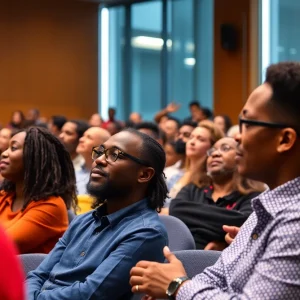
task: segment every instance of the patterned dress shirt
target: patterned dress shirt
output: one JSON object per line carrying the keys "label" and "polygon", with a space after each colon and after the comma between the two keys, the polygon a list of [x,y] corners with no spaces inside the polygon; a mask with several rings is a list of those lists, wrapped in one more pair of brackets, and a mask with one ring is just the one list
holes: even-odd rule
{"label": "patterned dress shirt", "polygon": [[206,269],[203,273],[196,276],[179,289],[176,299],[182,300],[193,299],[212,299],[216,300],[239,299],[287,300],[300,299],[300,177],[299,177],[273,190],[268,190],[252,200],[253,212],[243,226],[231,246],[225,249],[215,265]]}

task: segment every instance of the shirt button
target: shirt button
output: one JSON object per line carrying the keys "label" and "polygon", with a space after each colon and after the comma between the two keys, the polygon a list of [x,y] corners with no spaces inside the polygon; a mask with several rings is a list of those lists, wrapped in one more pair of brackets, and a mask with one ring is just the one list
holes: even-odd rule
{"label": "shirt button", "polygon": [[85,252],[83,250],[80,254],[81,257],[85,256]]}
{"label": "shirt button", "polygon": [[253,240],[257,240],[258,239],[258,235],[259,234],[256,233],[252,234],[252,238]]}

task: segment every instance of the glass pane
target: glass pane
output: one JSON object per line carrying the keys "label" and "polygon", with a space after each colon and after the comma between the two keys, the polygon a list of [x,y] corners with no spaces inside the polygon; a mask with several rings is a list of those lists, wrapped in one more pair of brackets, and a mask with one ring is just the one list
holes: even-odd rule
{"label": "glass pane", "polygon": [[181,104],[181,108],[175,115],[180,118],[186,118],[189,114],[188,103],[192,101],[194,97],[194,83],[195,55],[194,32],[194,24],[193,1],[179,0],[175,1],[169,2],[168,9],[168,33],[169,39],[167,43],[169,56],[168,71],[169,97],[168,102],[177,102]]}
{"label": "glass pane", "polygon": [[261,47],[261,70],[262,72],[261,81],[264,81],[265,70],[269,64],[284,61],[300,61],[300,43],[299,39],[300,29],[300,21],[299,17],[300,9],[300,2],[297,0],[260,0],[260,6],[261,10],[260,19]]}
{"label": "glass pane", "polygon": [[160,110],[161,106],[160,89],[161,91],[161,77],[160,73],[161,69],[161,52],[163,44],[163,40],[161,39],[162,21],[162,5],[161,1],[150,1],[152,2],[141,3],[132,5],[132,18],[131,22],[132,28],[132,37],[131,41],[132,51],[132,66],[131,70],[132,82],[132,98],[130,111],[140,112],[145,120],[152,120],[156,112]]}
{"label": "glass pane", "polygon": [[123,79],[123,58],[124,52],[125,12],[125,8],[121,6],[122,7],[110,8],[109,11],[109,106],[116,108],[117,115],[117,119],[124,120],[127,116],[124,115],[124,106]]}

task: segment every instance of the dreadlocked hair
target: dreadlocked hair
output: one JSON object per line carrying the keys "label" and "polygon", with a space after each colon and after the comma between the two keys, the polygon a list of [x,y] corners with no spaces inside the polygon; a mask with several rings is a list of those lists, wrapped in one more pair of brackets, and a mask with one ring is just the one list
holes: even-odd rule
{"label": "dreadlocked hair", "polygon": [[[23,210],[33,201],[45,200],[52,196],[61,197],[65,202],[67,209],[73,208],[76,212],[77,204],[75,171],[70,156],[60,141],[45,128],[37,127],[31,127],[19,131],[15,134],[22,132],[26,133],[23,150],[24,178],[24,187],[23,191],[24,201]],[[5,179],[1,188],[7,192],[15,192],[15,183]]]}
{"label": "dreadlocked hair", "polygon": [[123,130],[134,134],[141,138],[142,142],[142,146],[140,150],[140,158],[148,163],[148,166],[154,169],[155,173],[149,183],[146,193],[146,197],[148,198],[150,207],[160,213],[162,207],[164,206],[165,200],[168,196],[168,190],[165,179],[165,176],[163,172],[166,163],[166,159],[165,152],[161,145],[154,139],[148,135],[131,128],[128,128]]}

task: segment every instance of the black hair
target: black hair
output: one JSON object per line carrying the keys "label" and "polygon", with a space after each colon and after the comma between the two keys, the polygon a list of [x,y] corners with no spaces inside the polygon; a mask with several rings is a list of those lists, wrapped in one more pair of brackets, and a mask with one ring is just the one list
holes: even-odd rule
{"label": "black hair", "polygon": [[213,118],[213,114],[211,110],[208,108],[201,108],[202,110],[203,115],[208,119],[212,119]]}
{"label": "black hair", "polygon": [[230,117],[226,115],[216,115],[216,117],[222,117],[224,121],[225,127],[225,132],[226,134],[231,127],[232,127],[232,123]]}
{"label": "black hair", "polygon": [[272,96],[269,104],[274,104],[277,108],[278,114],[279,116],[284,118],[288,124],[295,126],[298,132],[300,132],[300,121],[299,117],[300,113],[300,62],[282,62],[275,64],[271,65],[267,68],[266,75],[265,83],[267,83],[271,86],[272,90]]}
{"label": "black hair", "polygon": [[195,128],[198,126],[198,123],[191,120],[184,120],[181,124],[182,125],[179,127],[188,126]]}
{"label": "black hair", "polygon": [[109,107],[108,110],[109,112],[111,110],[115,112],[116,114],[116,108],[112,107]]}
{"label": "black hair", "polygon": [[160,132],[159,128],[156,123],[150,122],[143,122],[136,124],[134,127],[134,129],[138,130],[142,129],[146,129],[150,131],[151,131],[152,134],[150,135],[153,139],[158,140],[160,137]]}
{"label": "black hair", "polygon": [[53,125],[54,125],[60,130],[62,129],[63,125],[67,122],[67,118],[64,116],[58,115],[54,115],[56,116],[52,116],[51,119],[53,123]]}
{"label": "black hair", "polygon": [[67,121],[75,124],[76,124],[76,132],[78,136],[78,139],[80,139],[83,135],[86,130],[89,129],[89,126],[87,122],[80,120],[69,120],[71,121]]}
{"label": "black hair", "polygon": [[169,116],[168,119],[168,120],[172,120],[172,121],[176,122],[176,123],[178,130],[181,126],[181,122],[179,121],[180,120],[174,117]]}
{"label": "black hair", "polygon": [[148,165],[154,169],[155,173],[150,181],[147,189],[146,196],[149,201],[149,205],[152,209],[156,209],[159,213],[164,205],[165,200],[168,196],[168,189],[166,184],[165,177],[163,171],[166,163],[166,159],[165,152],[161,145],[157,141],[146,134],[143,133],[131,128],[127,128],[122,131],[127,131],[139,137],[142,141],[142,145],[140,151],[140,158],[148,163]]}
{"label": "black hair", "polygon": [[201,108],[199,101],[194,100],[190,102],[189,105],[190,109],[192,106],[198,106],[196,107]]}
{"label": "black hair", "polygon": [[[24,201],[23,210],[33,201],[45,200],[52,196],[60,196],[64,201],[69,210],[72,206],[75,210],[77,204],[76,189],[76,184],[75,173],[72,161],[69,154],[61,142],[46,129],[37,127],[29,127],[14,134],[22,132],[26,133],[23,150],[24,178],[24,187],[23,191]],[[0,188],[7,192],[15,192],[15,184],[5,178]]]}

